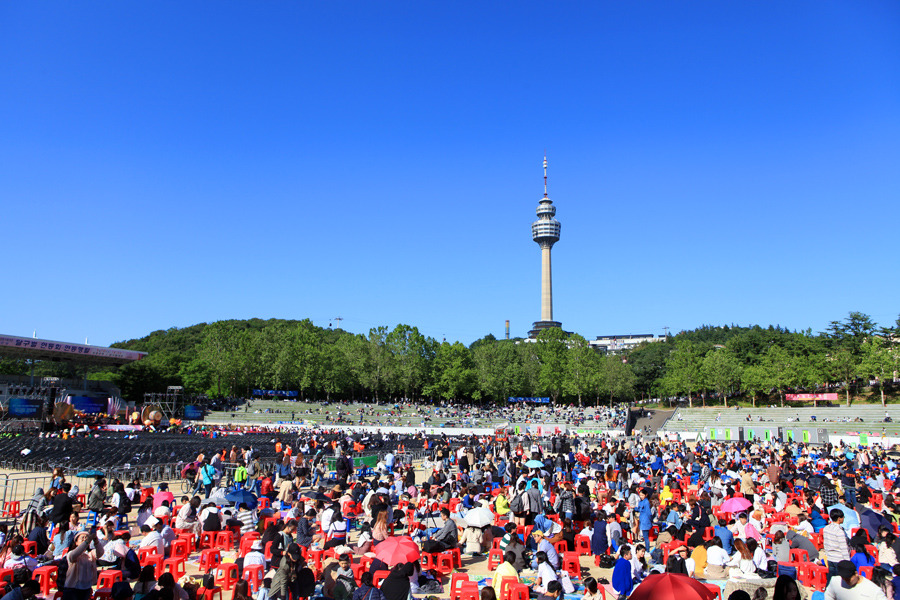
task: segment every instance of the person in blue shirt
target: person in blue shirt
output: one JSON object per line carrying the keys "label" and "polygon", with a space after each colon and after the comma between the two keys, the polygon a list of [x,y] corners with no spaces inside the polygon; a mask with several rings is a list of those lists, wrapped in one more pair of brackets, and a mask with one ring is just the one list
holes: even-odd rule
{"label": "person in blue shirt", "polygon": [[653,525],[652,507],[649,501],[646,489],[642,488],[639,491],[640,500],[637,507],[639,515],[639,526],[642,532],[644,543],[648,546],[651,544],[649,539],[650,531]]}
{"label": "person in blue shirt", "polygon": [[606,522],[604,518],[600,517],[593,522],[593,534],[591,538],[591,551],[594,556],[605,555],[609,545],[606,530]]}
{"label": "person in blue shirt", "polygon": [[857,544],[853,546],[854,553],[851,560],[857,568],[857,572],[862,567],[875,566],[875,559],[868,552],[864,545],[860,544]]}
{"label": "person in blue shirt", "polygon": [[818,509],[813,509],[809,516],[809,521],[813,528],[816,533],[820,532],[826,525],[827,527],[828,522],[821,514]]}
{"label": "person in blue shirt", "polygon": [[631,594],[633,587],[632,565],[631,562],[632,554],[629,545],[623,545],[620,550],[620,555],[614,566],[611,582],[614,589],[619,595],[619,598],[625,598]]}
{"label": "person in blue shirt", "polygon": [[714,534],[721,540],[723,549],[731,556],[734,552],[734,537],[731,531],[726,527],[719,524],[714,527]]}

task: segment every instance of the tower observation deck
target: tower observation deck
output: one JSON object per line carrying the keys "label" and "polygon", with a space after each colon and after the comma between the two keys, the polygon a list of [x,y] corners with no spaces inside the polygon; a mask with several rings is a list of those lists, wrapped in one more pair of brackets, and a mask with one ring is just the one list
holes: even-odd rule
{"label": "tower observation deck", "polygon": [[545,155],[543,163],[544,175],[544,194],[536,210],[537,220],[532,223],[532,238],[539,246],[541,250],[541,319],[533,323],[533,330],[529,332],[529,337],[536,337],[541,330],[556,327],[562,327],[561,322],[553,321],[551,248],[560,238],[561,223],[555,218],[556,208],[548,196],[547,179],[547,160]]}

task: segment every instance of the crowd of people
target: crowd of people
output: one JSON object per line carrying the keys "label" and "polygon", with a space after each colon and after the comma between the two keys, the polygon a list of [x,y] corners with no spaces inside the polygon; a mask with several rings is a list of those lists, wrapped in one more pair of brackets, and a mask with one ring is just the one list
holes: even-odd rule
{"label": "crowd of people", "polygon": [[[542,438],[509,438],[502,435],[426,439],[427,458],[415,466],[388,452],[373,471],[356,469],[352,457],[366,446],[353,438],[307,434],[286,441],[276,438],[274,467],[265,469],[252,445],[224,447],[221,453],[197,456],[194,492],[176,497],[164,482],[150,490],[139,481],[98,480],[83,498],[61,470],[22,509],[14,528],[0,527],[2,568],[12,570],[7,600],[26,600],[40,589],[35,579],[41,567],[56,567],[63,600],[88,600],[104,567],[122,573],[108,593],[115,600],[203,600],[205,590],[219,586],[216,570],[176,578],[146,558],[181,556],[181,543],[200,549],[215,532],[232,531],[234,561],[240,573],[257,565],[264,576],[251,590],[242,576],[231,592],[235,600],[325,597],[341,600],[407,600],[410,594],[440,593],[448,583],[436,566],[419,557],[458,553],[461,573],[489,564],[491,580],[479,590],[482,600],[505,597],[504,585],[524,583],[542,600],[576,592],[591,600],[610,593],[625,599],[650,576],[666,573],[739,588],[728,599],[750,598],[746,587],[778,600],[799,598],[798,577],[805,587],[819,587],[829,600],[900,597],[900,502],[893,501],[900,485],[900,456],[877,447],[815,446],[795,442],[687,443],[678,441],[556,435]],[[218,486],[225,463],[235,465],[231,490]],[[408,538],[412,554],[397,553]],[[587,577],[579,555],[585,555]]]}

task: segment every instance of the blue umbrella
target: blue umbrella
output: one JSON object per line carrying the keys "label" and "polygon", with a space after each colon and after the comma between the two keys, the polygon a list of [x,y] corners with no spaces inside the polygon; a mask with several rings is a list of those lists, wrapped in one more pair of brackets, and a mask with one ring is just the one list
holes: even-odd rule
{"label": "blue umbrella", "polygon": [[76,474],[76,477],[88,478],[89,477],[104,477],[104,472],[97,470],[85,470],[87,471],[82,471]]}
{"label": "blue umbrella", "polygon": [[533,460],[526,461],[525,466],[529,468],[542,468],[544,467],[544,463],[540,461],[532,459]]}
{"label": "blue umbrella", "polygon": [[244,502],[250,510],[255,509],[258,503],[257,498],[252,493],[246,490],[236,489],[238,490],[233,490],[226,494],[225,499],[237,506]]}
{"label": "blue umbrella", "polygon": [[829,513],[834,509],[840,509],[844,514],[844,521],[841,526],[849,533],[852,529],[860,526],[860,522],[859,517],[855,510],[845,505],[839,503],[826,508],[827,512]]}

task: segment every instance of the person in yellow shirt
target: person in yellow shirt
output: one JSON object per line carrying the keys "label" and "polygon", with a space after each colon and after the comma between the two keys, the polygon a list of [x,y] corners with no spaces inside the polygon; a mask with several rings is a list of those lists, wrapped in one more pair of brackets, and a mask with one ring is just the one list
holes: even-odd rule
{"label": "person in yellow shirt", "polygon": [[500,564],[494,572],[492,579],[492,586],[498,598],[502,597],[501,591],[502,589],[502,583],[504,578],[511,578],[515,580],[511,583],[519,583],[518,572],[514,565],[516,558],[515,552],[510,551],[505,552],[505,558],[504,562]]}
{"label": "person in yellow shirt", "polygon": [[498,515],[504,516],[508,514],[510,510],[509,506],[509,502],[504,493],[502,492],[496,496],[495,501],[495,509]]}

